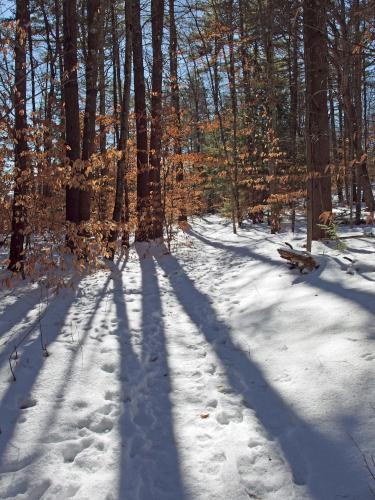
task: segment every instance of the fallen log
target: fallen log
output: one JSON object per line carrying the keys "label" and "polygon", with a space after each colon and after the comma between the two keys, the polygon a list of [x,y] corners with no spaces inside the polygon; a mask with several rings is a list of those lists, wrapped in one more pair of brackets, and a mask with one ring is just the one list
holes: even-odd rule
{"label": "fallen log", "polygon": [[301,273],[306,269],[311,271],[319,267],[319,265],[309,252],[303,251],[294,250],[289,243],[290,249],[282,248],[278,248],[277,250],[279,254],[283,259],[287,260],[290,265],[291,269],[295,268],[299,269]]}

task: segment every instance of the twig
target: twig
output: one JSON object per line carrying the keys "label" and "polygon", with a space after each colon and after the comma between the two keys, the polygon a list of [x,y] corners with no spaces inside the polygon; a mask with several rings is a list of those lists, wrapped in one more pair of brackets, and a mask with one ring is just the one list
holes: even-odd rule
{"label": "twig", "polygon": [[[41,299],[39,303],[38,310],[38,319],[39,325],[40,337],[41,347],[43,352],[43,356],[48,357],[49,355],[48,351],[47,350],[46,345],[43,338],[43,332],[41,318],[42,320],[41,306],[43,299],[42,287],[41,283],[39,283],[40,289]],[[47,308],[49,304],[48,295],[48,287],[47,289],[46,308]]]}
{"label": "twig", "polygon": [[[16,381],[16,378],[13,369],[11,361],[12,361],[12,356],[15,352],[17,354],[16,355],[15,359],[19,358],[18,357],[17,353],[18,349],[23,343],[30,334],[31,334],[35,327],[34,323],[26,332],[22,337],[15,345],[12,352],[9,357],[8,359],[11,372],[13,376],[14,381]],[[41,325],[41,321],[42,319],[46,314],[48,308],[47,306],[41,314],[39,310],[38,321],[40,326]],[[43,348],[43,341],[42,343],[42,350]],[[48,307],[48,302],[47,305]]]}
{"label": "twig", "polygon": [[[352,435],[348,434],[351,439],[361,455],[365,465],[365,467],[371,476],[375,483],[375,464],[374,455],[371,455],[371,459],[373,466],[371,466],[367,457],[363,451],[361,449],[358,444],[355,440]],[[371,492],[374,496],[375,498],[375,492],[369,484],[368,487]]]}
{"label": "twig", "polygon": [[11,233],[7,234],[3,240],[1,241],[0,242],[0,248],[5,245],[6,242],[10,235],[10,234]]}
{"label": "twig", "polygon": [[14,372],[13,369],[11,361],[12,357],[12,354],[15,353],[15,358],[13,359],[17,359],[18,358],[17,349],[15,346],[14,349],[11,355],[10,356],[8,361],[9,361],[10,370],[12,374],[13,378],[13,381],[16,381],[16,377]]}

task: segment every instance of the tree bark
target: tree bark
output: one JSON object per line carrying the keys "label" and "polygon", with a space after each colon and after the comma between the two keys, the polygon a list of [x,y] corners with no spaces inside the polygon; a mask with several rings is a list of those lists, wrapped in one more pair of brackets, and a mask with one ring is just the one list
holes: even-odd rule
{"label": "tree bark", "polygon": [[233,202],[235,209],[235,214],[239,228],[242,224],[242,216],[240,207],[239,190],[238,180],[239,176],[238,141],[238,110],[237,91],[236,70],[235,66],[234,37],[235,28],[234,17],[234,4],[233,0],[229,0],[228,5],[229,29],[228,37],[229,55],[229,59],[228,76],[230,91],[232,118],[232,190]]}
{"label": "tree bark", "polygon": [[[78,224],[80,220],[79,213],[79,190],[76,179],[76,167],[75,162],[80,159],[80,133],[79,110],[79,102],[77,72],[77,17],[76,0],[64,0],[63,6],[64,52],[64,73],[65,77],[63,82],[65,106],[65,138],[67,150],[67,156],[69,159],[71,170],[71,185],[66,187],[66,220],[71,223]],[[69,247],[73,244],[68,241]]]}
{"label": "tree bark", "polygon": [[331,190],[331,177],[328,170],[329,160],[329,134],[327,100],[328,70],[328,57],[326,33],[326,7],[325,0],[304,0],[303,9],[306,87],[306,149],[308,176],[307,188],[308,194],[308,247],[311,246],[311,240],[317,240],[324,236],[324,231],[319,227],[321,214],[332,211]]}
{"label": "tree bark", "polygon": [[[333,94],[332,89],[332,82],[330,82],[329,89],[329,111],[330,121],[331,155],[332,161],[335,166],[335,171],[338,167],[338,160],[337,137],[336,130],[335,111]],[[339,203],[343,203],[343,186],[341,173],[337,169],[335,176],[336,180],[336,184],[338,199]]]}
{"label": "tree bark", "polygon": [[106,155],[107,149],[107,135],[105,122],[106,110],[106,89],[105,66],[105,55],[104,51],[105,45],[105,26],[106,2],[102,0],[102,7],[103,11],[101,16],[100,27],[100,35],[98,61],[98,79],[99,101],[100,127],[100,146],[101,160],[103,165],[100,172],[100,180],[99,207],[99,219],[103,222],[107,220],[108,204],[108,176],[109,172]]}
{"label": "tree bark", "polygon": [[[128,210],[128,207],[124,207],[127,197],[127,185],[126,172],[128,160],[127,148],[128,144],[129,126],[130,93],[131,87],[132,51],[132,15],[133,11],[132,0],[126,2],[126,40],[125,55],[124,78],[124,84],[121,108],[120,121],[120,134],[118,148],[122,155],[117,163],[116,190],[115,195],[115,201],[112,220],[116,223],[116,227],[111,232],[109,240],[110,244],[116,242],[118,237],[118,228],[123,212]],[[125,246],[129,246],[129,233],[127,228],[125,228],[123,241],[125,242]],[[111,256],[114,257],[115,245],[111,244]],[[128,215],[126,212],[123,220],[128,221]]]}
{"label": "tree bark", "polygon": [[354,108],[356,128],[354,136],[354,150],[356,158],[356,178],[358,187],[357,192],[357,199],[356,222],[360,224],[361,206],[361,189],[363,189],[365,202],[372,218],[375,207],[373,192],[367,169],[367,163],[362,161],[363,151],[363,117],[362,88],[363,62],[363,54],[360,27],[360,13],[361,15],[359,0],[355,0],[354,5],[354,17],[355,41],[356,45],[352,51],[354,60],[353,83]]}
{"label": "tree bark", "polygon": [[114,126],[114,131],[115,141],[116,147],[118,147],[120,138],[119,126],[118,121],[118,105],[121,100],[121,91],[118,87],[119,78],[118,75],[120,70],[119,65],[119,52],[117,32],[117,27],[116,18],[115,7],[112,1],[110,6],[111,18],[111,24],[112,46],[112,67],[113,71],[112,75],[113,91],[113,111],[115,123]]}
{"label": "tree bark", "polygon": [[[44,4],[41,4],[45,27],[48,53],[48,59],[50,71],[49,80],[49,90],[46,97],[45,110],[45,128],[43,136],[45,159],[45,166],[40,169],[41,179],[40,193],[46,197],[51,197],[52,193],[50,184],[48,181],[53,174],[52,170],[52,154],[53,138],[52,129],[53,107],[55,100],[56,59],[58,55],[57,50],[53,51],[51,40],[52,36],[52,31]],[[57,31],[56,35],[56,39],[59,34]]]}
{"label": "tree bark", "polygon": [[[177,38],[177,32],[175,20],[175,13],[174,8],[175,0],[169,0],[169,28],[170,40],[169,51],[170,73],[170,82],[171,102],[172,112],[174,119],[174,123],[175,134],[173,138],[173,152],[178,161],[174,161],[174,169],[176,173],[176,180],[177,184],[182,183],[184,179],[183,163],[181,159],[182,152],[181,137],[181,121],[180,98],[180,93],[178,77]],[[178,219],[180,223],[187,220],[185,207],[181,205],[185,200],[180,199],[180,211]]]}
{"label": "tree bark", "polygon": [[148,149],[147,117],[145,93],[144,64],[143,66],[143,52],[142,31],[140,13],[140,0],[133,0],[133,49],[134,71],[134,93],[136,125],[137,170],[137,222],[136,241],[140,242],[149,240],[150,230],[150,208],[149,197],[150,193],[149,180]]}
{"label": "tree bark", "polygon": [[82,150],[82,156],[85,179],[85,184],[81,187],[80,194],[80,222],[90,220],[92,191],[90,186],[90,182],[92,167],[90,164],[91,157],[95,150],[96,120],[97,85],[98,73],[98,55],[100,36],[100,19],[101,15],[100,0],[87,0],[87,45],[86,68],[86,98],[83,133]]}
{"label": "tree bark", "polygon": [[151,220],[152,220],[151,239],[159,239],[163,237],[163,210],[161,196],[161,183],[160,179],[161,165],[161,149],[162,129],[161,125],[162,103],[162,80],[163,62],[162,45],[163,31],[164,9],[164,0],[152,0],[151,6],[152,28],[152,45],[153,51],[152,74],[151,116],[151,130],[150,139],[149,162],[150,167],[149,174],[150,196]]}
{"label": "tree bark", "polygon": [[[274,0],[265,0],[265,9],[259,13],[266,18],[260,22],[264,25],[262,32],[264,49],[266,62],[266,101],[267,113],[270,124],[271,137],[275,140],[277,136],[277,111],[278,97],[276,93],[275,82],[275,60],[274,33],[275,29],[274,22],[274,9],[275,7]],[[280,215],[280,204],[277,200],[278,190],[278,172],[276,161],[271,155],[268,162],[269,166],[269,174],[271,175],[270,186],[270,217],[271,233],[274,234],[280,231],[281,224]]]}
{"label": "tree bark", "polygon": [[10,244],[9,269],[14,272],[24,272],[24,244],[25,232],[27,228],[27,220],[26,197],[30,180],[30,174],[27,156],[28,149],[27,138],[26,89],[26,48],[29,20],[28,0],[17,0],[16,5],[16,18],[17,22],[15,46],[15,80],[14,99],[15,121],[14,128],[15,150],[15,182],[13,198],[12,215],[12,231]]}

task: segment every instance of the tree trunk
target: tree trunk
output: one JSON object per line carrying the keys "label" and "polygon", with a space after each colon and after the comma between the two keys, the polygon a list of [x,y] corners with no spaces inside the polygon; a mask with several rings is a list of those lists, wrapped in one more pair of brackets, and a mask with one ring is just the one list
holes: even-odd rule
{"label": "tree trunk", "polygon": [[[297,13],[293,16],[291,11],[290,15],[289,28],[289,47],[288,51],[289,71],[290,112],[289,123],[290,156],[292,161],[292,168],[291,172],[293,177],[293,175],[297,165],[297,159],[298,155],[297,146],[298,120],[298,99],[299,77],[298,59],[299,49]],[[293,194],[293,198],[290,203],[291,213],[291,228],[293,234],[295,232],[296,212],[296,202]],[[291,188],[294,192],[296,188],[296,184],[293,179],[291,182]]]}
{"label": "tree trunk", "polygon": [[[44,150],[45,158],[45,165],[40,169],[41,179],[40,193],[46,197],[51,197],[52,195],[51,187],[48,181],[53,175],[51,158],[53,143],[52,125],[53,111],[53,106],[55,102],[55,90],[56,68],[56,60],[58,55],[57,50],[53,51],[51,40],[51,28],[45,8],[44,4],[41,4],[45,27],[48,53],[48,58],[50,71],[49,88],[48,95],[46,96],[45,115],[45,129],[43,133]],[[57,37],[59,33],[56,33],[56,39]]]}
{"label": "tree trunk", "polygon": [[[173,153],[179,159],[173,163],[176,174],[176,180],[177,184],[182,183],[184,178],[183,164],[181,158],[182,153],[181,138],[181,121],[180,98],[180,92],[178,78],[177,40],[177,32],[175,20],[174,6],[175,0],[169,0],[169,17],[170,43],[169,47],[170,69],[170,82],[171,102],[172,112],[174,119],[174,123],[175,134],[173,138]],[[182,204],[185,201],[180,198],[179,223],[187,220],[186,212]],[[199,118],[197,118],[198,123]]]}
{"label": "tree trunk", "polygon": [[64,140],[65,134],[65,112],[64,105],[65,101],[64,92],[64,61],[62,43],[62,38],[60,33],[61,19],[61,6],[59,0],[54,0],[54,9],[56,18],[55,21],[56,45],[56,50],[58,62],[59,74],[59,79],[61,83],[60,88],[60,100],[59,113],[61,124],[61,139]]}
{"label": "tree trunk", "polygon": [[299,52],[297,19],[291,19],[289,28],[290,42],[289,57],[290,77],[289,81],[290,99],[290,150],[293,163],[295,163],[297,159],[297,143],[298,121],[298,79],[299,75],[298,62],[298,52]]}
{"label": "tree trunk", "polygon": [[150,192],[149,181],[148,148],[147,119],[143,57],[142,32],[140,13],[140,0],[134,0],[133,5],[133,48],[134,70],[134,91],[136,126],[137,170],[137,222],[136,241],[142,242],[149,240],[150,228],[150,223],[149,196]]}
{"label": "tree trunk", "polygon": [[162,78],[163,64],[162,43],[163,31],[164,9],[164,0],[152,0],[151,7],[152,11],[151,15],[152,19],[152,45],[153,51],[152,74],[151,118],[150,150],[149,163],[150,167],[149,176],[151,218],[152,222],[151,239],[158,239],[163,237],[163,210],[161,196],[161,184],[160,180],[161,162],[161,147],[162,131],[161,124],[162,102]]}
{"label": "tree trunk", "polygon": [[338,199],[339,203],[343,203],[343,188],[342,177],[337,165],[338,161],[337,137],[336,132],[335,109],[334,105],[334,101],[332,89],[332,82],[329,82],[329,96],[330,122],[331,154],[332,162],[335,166],[336,176],[336,184]]}
{"label": "tree trunk", "polygon": [[[124,84],[122,101],[120,119],[120,136],[118,150],[121,151],[121,157],[117,163],[116,189],[115,196],[115,201],[113,215],[113,220],[116,224],[116,228],[111,231],[109,242],[112,243],[111,253],[113,259],[115,248],[115,243],[118,237],[118,226],[121,220],[122,214],[125,208],[124,220],[126,223],[129,219],[127,212],[128,206],[124,207],[124,203],[127,199],[127,185],[126,172],[128,160],[127,147],[129,128],[129,117],[130,101],[131,79],[132,53],[132,15],[133,11],[132,0],[126,2],[126,40],[125,55],[124,78]],[[129,237],[128,228],[124,228],[124,236],[125,246],[129,246]]]}
{"label": "tree trunk", "polygon": [[233,0],[229,0],[228,6],[229,26],[228,40],[229,52],[229,59],[228,76],[230,91],[232,118],[232,189],[233,203],[235,207],[235,214],[239,228],[242,224],[242,218],[240,206],[238,176],[239,178],[238,140],[238,113],[237,90],[236,72],[235,68],[234,35],[235,28],[234,19],[234,9]]}
{"label": "tree trunk", "polygon": [[12,211],[12,232],[10,246],[9,269],[14,272],[24,272],[24,240],[27,227],[27,220],[26,197],[30,180],[30,174],[27,156],[28,149],[27,140],[26,89],[26,75],[27,71],[26,62],[26,45],[29,21],[28,0],[16,0],[16,18],[17,22],[15,46],[15,84],[14,101],[15,119],[14,128],[15,148],[15,181]]}
{"label": "tree trunk", "polygon": [[107,153],[107,136],[105,120],[106,112],[106,89],[105,66],[105,55],[104,51],[105,45],[105,28],[106,6],[106,1],[102,1],[102,12],[100,24],[100,35],[98,61],[98,79],[99,101],[100,127],[100,149],[102,165],[103,165],[99,174],[100,176],[99,209],[99,220],[102,222],[106,221],[108,216],[108,194],[109,196],[108,176],[109,172],[106,151]]}
{"label": "tree trunk", "polygon": [[[270,120],[271,136],[274,142],[277,136],[277,109],[278,99],[275,86],[275,69],[274,26],[274,0],[266,0],[265,5],[265,11],[260,12],[266,19],[260,21],[264,23],[263,36],[263,41],[266,63],[266,103],[268,119]],[[276,161],[271,154],[268,162],[270,167],[269,172],[271,177],[270,184],[270,199],[271,211],[270,215],[271,233],[274,234],[280,231],[280,204],[277,200],[278,190],[278,181],[277,176],[278,174]]]}
{"label": "tree trunk", "polygon": [[82,156],[85,179],[85,184],[81,187],[80,196],[80,222],[90,220],[92,191],[90,186],[90,182],[92,167],[90,164],[91,157],[95,150],[96,120],[97,85],[98,73],[98,55],[100,36],[100,18],[101,14],[100,5],[100,0],[87,0],[87,45],[86,68],[86,98],[83,133],[82,150]]}
{"label": "tree trunk", "polygon": [[326,32],[326,6],[324,0],[303,0],[304,26],[305,68],[306,80],[306,149],[308,176],[307,188],[308,192],[308,250],[311,250],[311,240],[316,240],[324,236],[324,231],[319,227],[321,214],[332,211],[331,190],[331,178],[328,170],[329,160],[329,134],[327,100],[328,68],[328,58]]}
{"label": "tree trunk", "polygon": [[120,136],[118,121],[118,104],[122,99],[117,96],[121,95],[121,91],[118,87],[118,83],[119,79],[118,77],[119,69],[119,53],[117,31],[117,25],[116,20],[115,7],[112,1],[110,5],[111,19],[112,50],[112,72],[113,94],[113,108],[115,124],[114,123],[114,127],[115,143],[117,148],[119,144]]}
{"label": "tree trunk", "polygon": [[[77,19],[76,0],[64,0],[63,6],[64,52],[64,79],[63,83],[65,104],[65,138],[67,150],[67,156],[70,160],[71,174],[71,184],[66,187],[66,221],[79,225],[79,189],[77,185],[76,174],[77,167],[75,162],[80,159],[80,133],[79,110],[79,102],[77,72]],[[72,243],[68,238],[68,245],[72,248]]]}
{"label": "tree trunk", "polygon": [[367,169],[367,163],[362,161],[363,149],[363,117],[362,90],[363,60],[362,39],[360,29],[360,22],[361,8],[358,0],[355,0],[355,7],[354,14],[355,20],[354,24],[355,28],[355,41],[357,45],[353,51],[354,67],[353,89],[354,101],[354,111],[356,115],[356,129],[354,137],[354,149],[357,163],[356,170],[356,176],[358,188],[357,191],[357,203],[358,207],[356,216],[357,222],[360,222],[361,194],[361,189],[363,189],[365,202],[372,218],[375,207],[373,192]]}

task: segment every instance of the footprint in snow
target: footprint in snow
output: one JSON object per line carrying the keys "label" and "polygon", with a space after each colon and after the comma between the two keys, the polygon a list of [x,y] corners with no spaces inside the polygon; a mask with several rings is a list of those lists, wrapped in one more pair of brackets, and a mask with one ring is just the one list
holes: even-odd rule
{"label": "footprint in snow", "polygon": [[104,363],[101,367],[102,371],[106,372],[107,373],[113,373],[115,370],[115,364],[113,363]]}
{"label": "footprint in snow", "polygon": [[201,434],[197,435],[197,437],[198,442],[199,441],[206,442],[210,440],[212,440],[212,436],[208,434]]}
{"label": "footprint in snow", "polygon": [[18,423],[21,424],[26,423],[27,421],[27,419],[25,415],[21,415],[18,419]]}
{"label": "footprint in snow", "polygon": [[287,345],[283,345],[279,347],[278,350],[279,351],[286,351],[288,350],[288,346]]}
{"label": "footprint in snow", "polygon": [[19,409],[24,410],[31,408],[37,405],[37,400],[33,398],[23,398],[19,403]]}
{"label": "footprint in snow", "polygon": [[210,363],[210,364],[205,370],[205,372],[211,375],[213,375],[215,374],[217,369],[217,365],[213,364],[215,363]]}
{"label": "footprint in snow", "polygon": [[116,347],[112,346],[105,346],[101,348],[100,353],[104,354],[108,353],[112,353],[112,352],[116,351]]}
{"label": "footprint in snow", "polygon": [[90,447],[94,440],[90,438],[85,437],[80,440],[71,442],[64,443],[62,446],[61,453],[65,463],[73,462],[78,454],[85,449]]}
{"label": "footprint in snow", "polygon": [[43,480],[31,485],[26,481],[13,481],[10,487],[6,490],[4,498],[16,498],[20,495],[25,498],[30,499],[38,499],[42,498],[49,489],[51,485],[51,480]]}
{"label": "footprint in snow", "polygon": [[216,414],[216,421],[221,425],[227,425],[231,422],[239,423],[243,421],[243,417],[242,410],[240,409],[234,409],[231,411],[224,411],[226,410],[221,411]]}
{"label": "footprint in snow", "polygon": [[152,411],[147,411],[147,408],[143,409],[145,408],[139,407],[141,408],[133,408],[132,414],[131,417],[132,420],[138,427],[143,428],[151,429],[152,427],[155,423],[155,418],[151,412]]}
{"label": "footprint in snow", "polygon": [[217,390],[223,394],[233,394],[235,392],[234,389],[228,386],[224,385],[218,385],[217,388]]}
{"label": "footprint in snow", "polygon": [[[74,498],[81,486],[80,484],[76,483],[72,483],[70,484],[55,484],[50,488],[48,490],[48,494],[45,498],[61,499]],[[41,498],[40,496],[37,498]]]}
{"label": "footprint in snow", "polygon": [[252,469],[252,468],[258,457],[258,455],[254,454],[252,456],[248,455],[240,456],[237,461],[237,469],[240,476],[242,476],[248,474]]}
{"label": "footprint in snow", "polygon": [[119,400],[120,396],[120,395],[119,391],[111,391],[109,390],[105,392],[104,399],[108,401]]}
{"label": "footprint in snow", "polygon": [[103,336],[104,335],[99,335],[97,336],[93,335],[89,335],[89,337],[93,340],[97,341],[98,342],[103,342],[102,338]]}
{"label": "footprint in snow", "polygon": [[204,350],[199,350],[201,351],[197,352],[197,356],[200,358],[205,358],[207,356],[207,352]]}
{"label": "footprint in snow", "polygon": [[113,423],[112,419],[106,416],[103,417],[95,412],[93,415],[82,419],[78,421],[78,427],[83,428],[87,428],[93,432],[100,434],[110,432],[113,428]]}
{"label": "footprint in snow", "polygon": [[99,408],[98,409],[97,411],[99,414],[106,415],[106,416],[112,413],[116,409],[116,405],[112,403],[108,403]]}
{"label": "footprint in snow", "polygon": [[375,359],[375,355],[371,353],[367,353],[360,356],[367,361],[371,361]]}
{"label": "footprint in snow", "polygon": [[216,408],[218,404],[218,400],[216,399],[212,399],[207,402],[206,406],[210,408]]}
{"label": "footprint in snow", "polygon": [[293,379],[292,378],[289,374],[285,373],[280,376],[273,379],[276,382],[289,382]]}
{"label": "footprint in snow", "polygon": [[70,442],[63,445],[62,449],[62,453],[63,459],[65,463],[70,463],[74,461],[78,454],[82,452],[85,449],[91,446],[94,440],[91,438],[83,438],[77,442]]}
{"label": "footprint in snow", "polygon": [[82,400],[78,400],[73,402],[72,407],[73,410],[77,410],[85,408],[89,405],[88,404],[86,401]]}
{"label": "footprint in snow", "polygon": [[213,462],[209,462],[207,465],[205,462],[201,468],[201,470],[202,472],[214,475],[218,475],[221,471],[221,469],[220,464]]}
{"label": "footprint in snow", "polygon": [[139,436],[136,436],[133,440],[133,441],[130,447],[130,457],[133,458],[142,451],[145,445],[145,443],[144,439]]}
{"label": "footprint in snow", "polygon": [[226,461],[227,459],[225,452],[216,452],[210,459],[210,461],[214,462],[218,462],[221,463]]}
{"label": "footprint in snow", "polygon": [[262,446],[262,442],[258,439],[255,437],[251,437],[248,441],[247,445],[250,449],[255,448]]}

